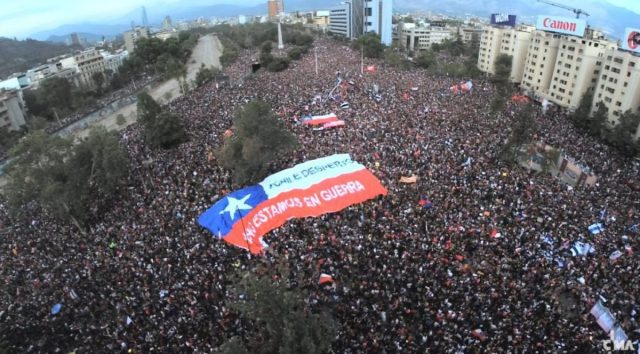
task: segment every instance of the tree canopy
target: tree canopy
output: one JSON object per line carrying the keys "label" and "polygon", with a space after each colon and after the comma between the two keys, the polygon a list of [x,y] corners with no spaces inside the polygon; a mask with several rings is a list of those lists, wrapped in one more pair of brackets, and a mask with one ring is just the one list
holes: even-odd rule
{"label": "tree canopy", "polygon": [[109,196],[116,192],[122,185],[128,173],[128,158],[115,133],[109,132],[102,128],[98,128],[91,131],[88,137],[75,144],[70,140],[55,136],[50,136],[42,131],[37,131],[28,135],[10,151],[11,162],[8,167],[7,199],[10,209],[16,216],[20,216],[23,207],[27,207],[34,201],[53,215],[65,220],[71,220],[81,230],[87,215],[87,210],[90,202],[100,196]]}
{"label": "tree canopy", "polygon": [[291,150],[297,143],[297,139],[284,126],[283,122],[272,112],[271,108],[267,103],[260,101],[252,101],[236,112],[233,121],[235,128],[233,136],[225,140],[224,144],[218,152],[219,160],[223,166],[233,171],[233,175],[236,182],[243,184],[257,181],[266,176],[269,164],[279,155]]}
{"label": "tree canopy", "polygon": [[331,343],[337,332],[337,325],[328,310],[311,310],[306,302],[307,294],[298,288],[290,288],[286,276],[278,277],[274,280],[272,276],[261,276],[251,273],[236,280],[231,291],[230,302],[230,307],[239,312],[248,319],[254,322],[256,330],[247,337],[232,337],[219,351],[226,354],[238,354],[245,353],[268,354],[272,353],[293,354],[303,353],[308,354],[323,354],[329,351]]}
{"label": "tree canopy", "polygon": [[354,40],[353,45],[354,49],[363,51],[365,57],[370,58],[380,58],[383,56],[385,47],[381,42],[380,37],[374,33],[370,32],[363,35],[355,41]]}
{"label": "tree canopy", "polygon": [[180,144],[186,140],[186,133],[183,125],[179,117],[169,112],[164,111],[160,105],[146,92],[138,94],[137,112],[139,121],[143,128],[145,140],[150,145],[155,147],[170,148]]}

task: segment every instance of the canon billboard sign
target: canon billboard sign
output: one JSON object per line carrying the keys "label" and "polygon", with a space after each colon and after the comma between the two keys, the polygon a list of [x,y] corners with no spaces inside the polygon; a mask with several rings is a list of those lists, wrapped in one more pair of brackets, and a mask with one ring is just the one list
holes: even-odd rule
{"label": "canon billboard sign", "polygon": [[536,29],[541,30],[560,33],[582,37],[584,34],[586,26],[586,21],[581,19],[571,18],[552,16],[539,16],[537,22]]}

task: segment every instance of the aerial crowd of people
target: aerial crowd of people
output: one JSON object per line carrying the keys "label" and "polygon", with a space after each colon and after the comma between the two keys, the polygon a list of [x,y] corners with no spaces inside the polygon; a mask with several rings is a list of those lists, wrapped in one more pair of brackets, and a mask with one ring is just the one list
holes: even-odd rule
{"label": "aerial crowd of people", "polygon": [[[488,80],[474,80],[472,91],[453,95],[449,88],[463,79],[432,74],[420,69],[401,70],[367,58],[365,65],[375,65],[375,72],[361,72],[361,55],[343,44],[320,38],[315,41],[318,59],[318,74],[313,51],[281,73],[259,72],[250,76],[251,64],[258,54],[247,51],[223,72],[231,78],[231,86],[211,83],[171,102],[166,108],[182,117],[190,140],[171,150],[153,149],[146,145],[137,123],[121,131],[121,141],[130,155],[131,169],[126,191],[108,200],[94,200],[87,235],[80,234],[74,226],[54,219],[34,205],[27,224],[11,220],[3,204],[0,213],[0,326],[4,340],[26,352],[210,352],[233,336],[245,336],[251,328],[226,302],[232,273],[286,261],[299,286],[311,292],[310,304],[330,310],[340,327],[331,347],[333,353],[500,353],[521,352],[585,353],[604,351],[601,340],[608,339],[589,312],[597,300],[606,305],[632,341],[639,338],[638,302],[640,271],[637,261],[640,194],[630,184],[639,174],[640,165],[574,128],[562,113],[536,113],[536,139],[559,148],[591,168],[598,179],[596,185],[571,188],[552,176],[508,164],[499,158],[520,105],[508,103],[503,112],[493,113],[489,107],[496,90]],[[264,237],[271,248],[261,257],[247,258],[246,252],[219,240],[197,224],[197,217],[225,194],[242,187],[233,183],[231,173],[218,165],[215,152],[222,144],[236,109],[253,100],[267,101],[299,140],[296,150],[273,163],[273,173],[311,159],[345,152],[368,167],[389,191],[388,195],[319,218],[293,219]],[[334,112],[347,123],[344,127],[318,131],[302,124],[304,115]],[[571,250],[577,241],[591,245],[593,253],[577,254]],[[334,284],[318,285],[319,273],[331,274]],[[604,231],[592,235],[588,226],[600,222]],[[403,176],[417,176],[416,183],[400,183]],[[328,97],[337,80],[343,83]]]}

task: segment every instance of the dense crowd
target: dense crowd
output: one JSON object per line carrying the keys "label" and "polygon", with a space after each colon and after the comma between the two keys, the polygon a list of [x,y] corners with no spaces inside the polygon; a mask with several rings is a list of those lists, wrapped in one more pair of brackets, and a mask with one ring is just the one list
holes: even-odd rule
{"label": "dense crowd", "polygon": [[[498,158],[519,107],[509,103],[503,113],[491,113],[489,107],[495,90],[488,81],[476,81],[470,93],[454,95],[448,89],[462,79],[433,75],[418,69],[401,71],[367,59],[366,65],[377,65],[377,72],[361,74],[359,54],[340,44],[319,38],[316,42],[319,72],[312,52],[281,73],[260,72],[249,76],[255,53],[243,52],[239,60],[224,71],[236,85],[225,87],[210,84],[172,102],[167,108],[182,117],[190,140],[172,150],[155,150],[146,145],[136,124],[122,132],[122,140],[133,162],[127,191],[109,200],[95,200],[87,236],[33,207],[30,224],[12,222],[2,208],[0,243],[0,327],[3,335],[25,352],[151,352],[210,352],[234,335],[246,335],[249,326],[226,303],[230,274],[259,265],[287,262],[300,286],[310,291],[313,306],[329,308],[341,326],[332,346],[333,353],[500,353],[519,352],[576,353],[603,352],[601,340],[608,338],[588,312],[601,297],[632,340],[638,338],[637,296],[640,292],[640,268],[637,264],[638,235],[637,231],[639,195],[627,183],[638,177],[638,165],[575,130],[561,113],[536,114],[537,137],[590,166],[599,179],[595,186],[570,188],[549,175],[507,165]],[[273,173],[306,160],[346,152],[378,175],[389,194],[323,217],[292,220],[265,237],[271,249],[264,257],[248,259],[243,251],[216,239],[197,224],[197,217],[223,195],[237,188],[229,172],[217,165],[215,155],[236,109],[257,99],[267,101],[300,141],[296,151],[273,164]],[[317,132],[300,123],[304,115],[334,112],[348,124],[342,128]],[[578,240],[594,245],[595,253],[574,257],[569,248]],[[319,272],[333,275],[335,286],[317,285]],[[592,236],[587,227],[596,222],[604,224],[604,232]],[[400,176],[419,176],[416,184],[399,184]],[[346,84],[327,97],[339,76]],[[608,256],[618,249],[624,254],[613,262]],[[54,304],[63,305],[55,316],[51,311]],[[340,109],[341,101],[349,102],[350,109]],[[418,202],[429,199],[429,209]]]}

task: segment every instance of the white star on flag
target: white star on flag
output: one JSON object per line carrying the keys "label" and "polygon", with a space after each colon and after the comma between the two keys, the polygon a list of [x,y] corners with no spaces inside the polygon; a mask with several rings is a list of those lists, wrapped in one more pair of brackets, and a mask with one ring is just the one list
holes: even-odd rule
{"label": "white star on flag", "polygon": [[228,204],[224,210],[219,213],[222,214],[228,212],[232,221],[235,217],[236,211],[243,210],[247,210],[252,209],[252,206],[246,204],[246,201],[250,198],[251,194],[248,194],[241,199],[238,199],[230,197],[227,198]]}

